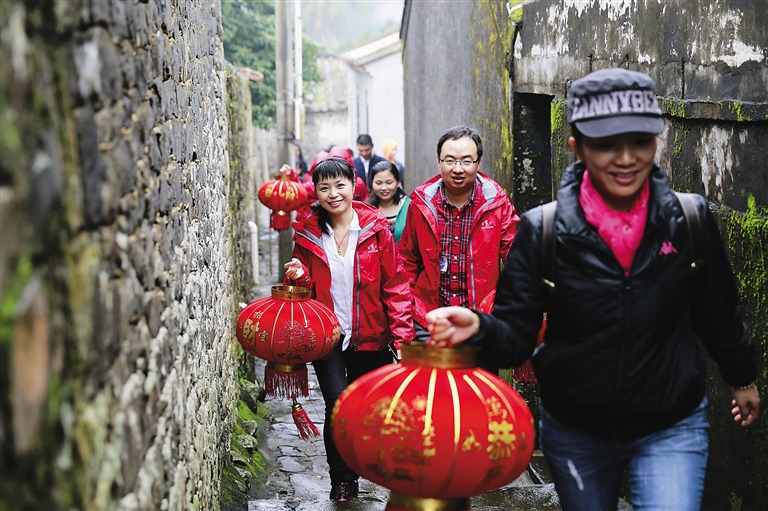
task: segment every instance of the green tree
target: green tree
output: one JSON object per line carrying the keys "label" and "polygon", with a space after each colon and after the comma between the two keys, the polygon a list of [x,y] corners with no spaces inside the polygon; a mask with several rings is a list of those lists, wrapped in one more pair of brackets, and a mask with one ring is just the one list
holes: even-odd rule
{"label": "green tree", "polygon": [[[252,118],[255,125],[267,129],[273,126],[276,114],[275,35],[274,2],[265,0],[222,0],[223,41],[225,57],[232,65],[248,67],[264,73],[264,81],[257,83],[251,82],[252,106]],[[323,78],[317,67],[317,53],[320,48],[313,42],[304,37],[302,53],[303,67],[303,80],[306,86],[313,82],[320,82]]]}

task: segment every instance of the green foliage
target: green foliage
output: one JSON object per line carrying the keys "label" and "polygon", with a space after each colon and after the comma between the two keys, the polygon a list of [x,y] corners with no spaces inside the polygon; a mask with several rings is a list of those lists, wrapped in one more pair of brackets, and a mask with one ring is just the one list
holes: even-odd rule
{"label": "green foliage", "polygon": [[309,84],[323,82],[324,78],[317,66],[317,56],[322,48],[312,40],[304,36],[302,40],[302,76],[305,90]]}
{"label": "green foliage", "polygon": [[[222,7],[223,41],[225,57],[232,65],[248,67],[264,73],[264,80],[258,83],[250,82],[252,100],[252,118],[255,125],[267,129],[274,125],[276,113],[275,18],[274,2],[263,0],[223,0]],[[316,60],[319,49],[317,45],[305,37],[302,50],[303,70],[303,79],[305,86],[312,82],[322,81],[322,76],[317,67]]]}

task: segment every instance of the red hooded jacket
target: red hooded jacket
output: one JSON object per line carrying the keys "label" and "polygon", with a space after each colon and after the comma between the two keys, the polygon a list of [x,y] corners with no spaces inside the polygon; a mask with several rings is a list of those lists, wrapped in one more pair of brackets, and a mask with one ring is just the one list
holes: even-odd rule
{"label": "red hooded jacket", "polygon": [[[386,219],[375,207],[353,200],[352,206],[357,214],[361,228],[355,254],[352,314],[352,337],[349,345],[360,351],[379,351],[385,349],[393,340],[397,349],[403,343],[412,342],[414,335],[412,316],[413,300],[409,283]],[[294,223],[294,243],[293,257],[301,261],[304,274],[298,284],[313,288],[313,297],[333,310],[333,302],[330,291],[331,274],[327,257],[323,247],[322,234],[316,214],[312,213],[306,219]],[[290,284],[296,282],[286,278],[285,283]]]}
{"label": "red hooded jacket", "polygon": [[[484,174],[478,172],[476,182],[487,202],[476,211],[472,223],[466,277],[470,308],[477,309],[481,301],[494,290],[502,267],[514,239],[520,218],[501,186]],[[442,229],[437,220],[437,214],[432,204],[432,200],[442,181],[441,175],[437,175],[412,191],[405,227],[398,245],[406,272],[412,287],[415,302],[413,319],[426,327],[425,314],[440,306],[440,277],[439,260],[441,247],[438,236]]]}

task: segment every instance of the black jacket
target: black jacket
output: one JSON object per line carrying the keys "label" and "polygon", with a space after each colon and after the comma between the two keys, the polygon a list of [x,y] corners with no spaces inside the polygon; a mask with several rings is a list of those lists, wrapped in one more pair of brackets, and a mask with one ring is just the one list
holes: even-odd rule
{"label": "black jacket", "polygon": [[690,414],[705,395],[705,369],[698,338],[717,363],[725,382],[732,386],[744,386],[755,380],[754,347],[737,305],[736,283],[714,218],[703,196],[694,196],[703,219],[702,266],[694,275],[691,269],[692,257],[684,213],[662,170],[656,165],[650,175],[650,196],[645,230],[628,277],[596,230],[586,220],[578,198],[584,166],[578,162],[567,169],[559,189],[556,217],[557,236],[555,286],[551,292],[541,279],[541,207],[528,211],[523,217],[498,285],[493,316],[481,315],[480,333],[467,342],[483,345],[482,358],[490,358],[505,367],[517,367],[533,352],[543,311],[549,313],[545,341],[532,359],[544,408],[563,424],[600,437],[624,441],[662,430]]}

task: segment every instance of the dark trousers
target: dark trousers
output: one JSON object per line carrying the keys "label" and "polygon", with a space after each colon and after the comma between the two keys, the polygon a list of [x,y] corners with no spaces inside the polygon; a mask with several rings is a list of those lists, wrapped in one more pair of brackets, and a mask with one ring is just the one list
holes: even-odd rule
{"label": "dark trousers", "polygon": [[356,481],[359,476],[349,468],[340,455],[333,441],[331,419],[332,412],[337,399],[347,386],[361,376],[379,367],[392,363],[394,359],[391,352],[387,349],[380,351],[355,351],[350,348],[343,352],[341,340],[329,357],[313,362],[315,370],[325,404],[325,422],[323,435],[327,458],[330,469],[331,484],[336,485],[345,481]]}

